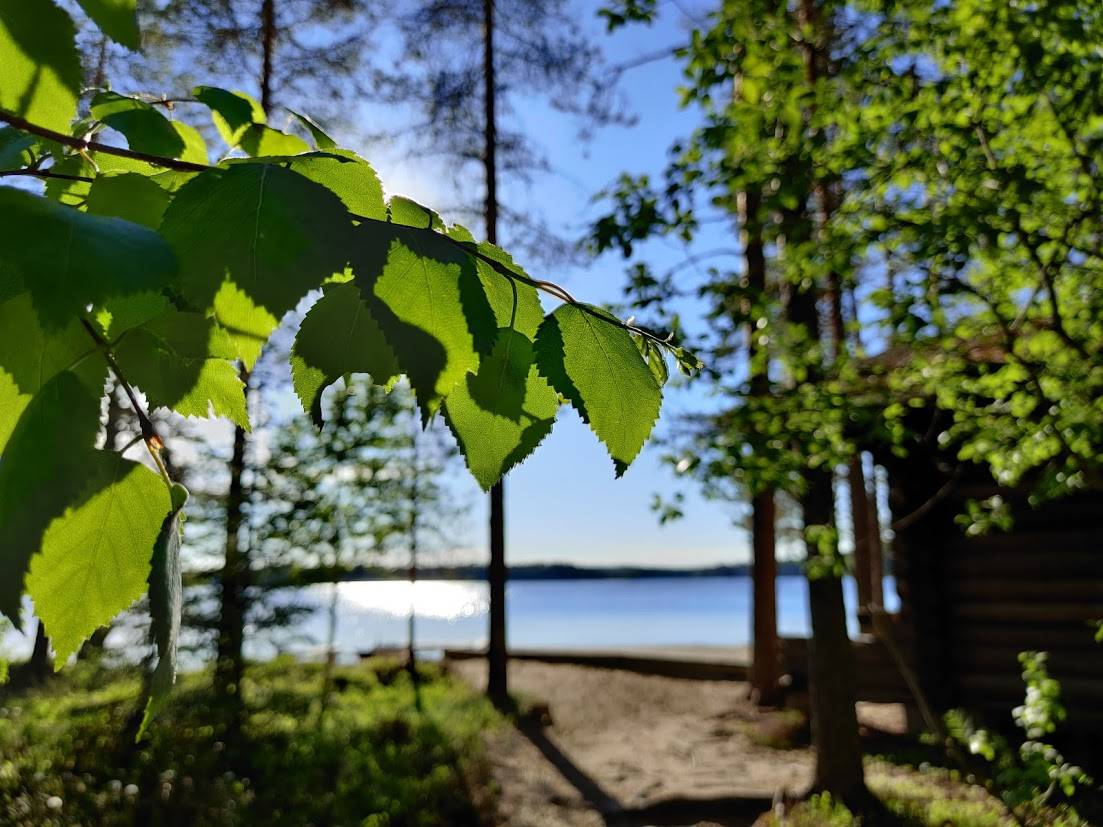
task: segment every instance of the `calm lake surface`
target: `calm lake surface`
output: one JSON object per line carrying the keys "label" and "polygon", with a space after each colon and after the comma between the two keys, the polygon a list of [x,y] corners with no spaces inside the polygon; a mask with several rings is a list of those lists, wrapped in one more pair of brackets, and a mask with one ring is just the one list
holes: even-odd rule
{"label": "calm lake surface", "polygon": [[[751,582],[747,577],[682,578],[515,581],[507,587],[509,645],[516,647],[611,648],[624,646],[743,645],[750,641]],[[408,614],[412,603],[416,611],[416,638],[421,648],[485,645],[487,633],[487,588],[484,583],[428,580],[413,584],[403,581],[370,581],[338,584],[338,649],[347,652],[401,644],[406,640]],[[778,579],[779,629],[785,636],[808,636],[807,584],[802,576],[783,576]],[[328,605],[330,586],[317,586],[300,593],[300,600]],[[848,578],[844,587],[853,633],[857,633],[855,583]],[[308,632],[318,641],[325,640],[325,613],[318,613],[307,622]],[[893,578],[885,578],[886,606],[892,611],[899,606]]]}
{"label": "calm lake surface", "polygon": [[[748,577],[671,578],[516,581],[507,586],[509,645],[520,648],[603,648],[682,645],[739,646],[750,640],[751,583]],[[427,580],[412,585],[405,581],[364,581],[338,584],[337,648],[345,657],[380,646],[402,646],[407,638],[407,623],[411,604],[416,609],[416,637],[419,647],[485,646],[487,634],[487,587],[483,582]],[[252,640],[249,655],[260,658],[271,657],[278,650],[307,653],[325,643],[331,586],[321,585],[277,595],[276,599],[320,608],[278,642]],[[778,577],[779,630],[785,636],[808,636],[807,582],[800,576]],[[5,639],[5,652],[16,656],[28,654],[32,641],[10,632]],[[856,588],[849,578],[844,585],[852,633],[856,633]],[[886,607],[891,610],[899,606],[893,578],[885,578]],[[112,633],[117,645],[128,645],[124,635]]]}

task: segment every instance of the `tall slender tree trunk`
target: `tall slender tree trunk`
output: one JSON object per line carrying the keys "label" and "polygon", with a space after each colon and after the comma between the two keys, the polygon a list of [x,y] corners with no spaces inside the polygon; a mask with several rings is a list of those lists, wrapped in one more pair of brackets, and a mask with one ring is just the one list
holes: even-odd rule
{"label": "tall slender tree trunk", "polygon": [[[214,676],[214,693],[234,722],[242,709],[240,692],[244,669],[243,643],[247,609],[246,601],[250,575],[248,548],[242,544],[242,530],[246,495],[243,482],[246,462],[247,436],[243,428],[235,427],[230,466],[230,482],[226,500],[225,549],[224,564],[220,579],[221,585],[217,659]],[[250,375],[243,367],[241,373],[248,394]]]}
{"label": "tall slender tree trunk", "polygon": [[416,690],[418,678],[416,659],[416,598],[415,593],[418,575],[419,537],[420,448],[417,418],[415,414],[412,418],[412,453],[409,532],[409,577],[411,593],[410,609],[408,619],[408,656],[407,663],[410,676]]}
{"label": "tall slender tree trunk", "polygon": [[35,685],[45,682],[53,672],[51,661],[49,637],[46,633],[45,627],[40,619],[37,626],[35,641],[31,656],[26,665],[23,677],[26,685]]}
{"label": "tall slender tree trunk", "polygon": [[261,14],[262,60],[260,89],[261,93],[261,105],[267,115],[271,114],[272,104],[272,86],[274,70],[273,62],[277,35],[276,8],[274,0],[262,0]]}
{"label": "tall slender tree trunk", "polygon": [[[751,692],[755,702],[764,705],[774,705],[781,700],[781,669],[777,622],[776,593],[776,507],[774,490],[754,492],[752,499],[752,584],[753,590]],[[762,202],[761,191],[755,187],[738,194],[737,205],[746,270],[746,286],[748,295],[760,306],[767,287],[765,248],[761,214]],[[761,397],[769,394],[769,377],[756,326],[753,320],[747,328],[751,396]],[[743,310],[750,312],[754,309],[747,301]]]}
{"label": "tall slender tree trunk", "polygon": [[[809,601],[812,636],[809,647],[809,668],[813,742],[816,758],[813,788],[830,792],[845,802],[865,806],[871,798],[865,784],[856,713],[856,695],[853,648],[848,634],[842,578],[828,570],[808,568]],[[830,471],[806,470],[806,491],[802,501],[809,557],[820,554],[814,543],[826,536],[831,547],[822,550],[833,556],[838,554],[835,526],[834,477]],[[798,19],[809,88],[817,86],[827,64],[829,32],[816,0],[799,0]],[[790,320],[806,329],[810,342],[822,342],[817,289],[796,290],[790,304]],[[842,341],[841,293],[837,274],[831,274],[825,287],[834,356],[838,356]],[[819,201],[821,220],[827,219],[834,203],[828,185],[818,183],[809,194]],[[802,237],[808,239],[812,224],[807,208],[798,220]],[[818,180],[814,169],[809,180]],[[810,375],[810,382],[823,377]],[[827,533],[816,537],[816,530]]]}
{"label": "tall slender tree trunk", "polygon": [[[507,576],[505,557],[505,488],[503,479],[493,486],[490,493],[490,563],[488,569],[489,605],[488,676],[488,694],[495,703],[501,705],[508,700],[508,655],[506,633],[505,589]],[[495,54],[494,35],[494,0],[483,0],[484,32],[484,160],[486,193],[484,214],[487,240],[497,244],[498,205],[497,188],[497,154]]]}

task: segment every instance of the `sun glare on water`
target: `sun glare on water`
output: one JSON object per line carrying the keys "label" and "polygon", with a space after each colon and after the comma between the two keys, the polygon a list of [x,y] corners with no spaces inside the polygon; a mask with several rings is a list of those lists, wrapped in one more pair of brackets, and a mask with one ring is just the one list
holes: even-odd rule
{"label": "sun glare on water", "polygon": [[420,581],[413,583],[406,581],[367,581],[342,583],[339,587],[341,601],[356,610],[400,617],[407,616],[412,604],[416,614],[421,617],[453,621],[485,613],[488,609],[485,586],[479,583],[447,581]]}

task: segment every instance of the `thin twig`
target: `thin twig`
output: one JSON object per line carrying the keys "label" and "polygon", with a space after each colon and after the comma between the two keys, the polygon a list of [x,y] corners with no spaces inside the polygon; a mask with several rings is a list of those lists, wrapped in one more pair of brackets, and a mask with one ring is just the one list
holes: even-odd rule
{"label": "thin twig", "polygon": [[94,151],[145,162],[158,166],[181,171],[203,171],[209,168],[208,165],[179,160],[104,144],[95,141],[64,134],[33,123],[15,114],[0,109],[0,122],[4,122],[22,131],[37,135],[83,152]]}
{"label": "thin twig", "polygon": [[26,169],[10,170],[0,170],[0,177],[14,177],[21,176],[32,177],[40,179],[55,179],[90,183],[94,181],[94,178],[85,176],[56,173],[48,169],[42,170],[27,168]]}
{"label": "thin twig", "polygon": [[143,438],[148,445],[156,446],[157,450],[164,444],[151,420],[141,405],[134,390],[122,372],[106,341],[89,321],[82,316],[80,320],[86,331],[99,348],[105,359],[128,398],[134,412],[138,419]]}

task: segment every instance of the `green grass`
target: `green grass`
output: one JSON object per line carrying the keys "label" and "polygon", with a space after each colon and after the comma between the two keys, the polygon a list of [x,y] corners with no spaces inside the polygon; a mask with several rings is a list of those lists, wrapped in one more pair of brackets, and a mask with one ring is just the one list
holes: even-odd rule
{"label": "green grass", "polygon": [[41,691],[0,701],[0,823],[12,827],[111,827],[134,824],[227,827],[239,825],[364,825],[368,827],[427,827],[481,824],[493,808],[488,769],[480,733],[501,721],[490,705],[469,689],[428,667],[420,688],[420,711],[409,676],[386,662],[336,670],[337,688],[319,723],[320,667],[281,660],[251,668],[244,689],[248,709],[241,741],[226,738],[212,709],[208,674],[186,675],[141,746],[123,735],[134,716],[140,684],[133,674],[77,667]]}

